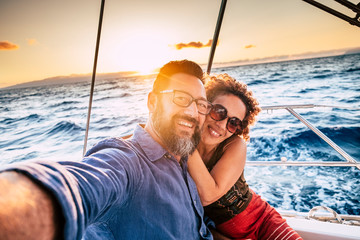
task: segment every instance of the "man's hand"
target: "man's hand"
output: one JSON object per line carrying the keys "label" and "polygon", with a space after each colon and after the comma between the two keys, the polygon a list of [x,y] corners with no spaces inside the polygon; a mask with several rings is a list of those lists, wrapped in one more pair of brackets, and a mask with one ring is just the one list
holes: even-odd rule
{"label": "man's hand", "polygon": [[0,234],[2,240],[13,239],[11,240],[24,239],[50,239],[63,238],[63,216],[57,202],[50,193],[40,186],[35,183],[29,178],[23,174],[12,171],[0,173]]}

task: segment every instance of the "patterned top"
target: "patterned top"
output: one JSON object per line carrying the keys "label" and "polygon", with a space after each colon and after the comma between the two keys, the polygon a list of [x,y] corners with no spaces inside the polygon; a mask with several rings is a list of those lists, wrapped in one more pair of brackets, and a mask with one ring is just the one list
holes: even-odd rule
{"label": "patterned top", "polygon": [[[247,207],[251,200],[252,194],[246,181],[244,177],[244,172],[242,172],[241,176],[228,192],[215,202],[205,207],[204,206],[205,214],[209,217],[214,221],[216,225],[223,223],[231,219],[235,216],[243,211]],[[236,136],[234,136],[221,143],[217,148],[214,154],[210,160],[207,164],[208,169],[210,172],[217,162],[221,157],[225,151],[226,147],[231,143]]]}

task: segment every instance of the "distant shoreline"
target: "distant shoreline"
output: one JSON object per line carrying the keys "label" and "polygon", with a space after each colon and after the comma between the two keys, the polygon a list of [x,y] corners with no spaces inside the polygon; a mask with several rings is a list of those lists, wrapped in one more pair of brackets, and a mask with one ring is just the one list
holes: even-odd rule
{"label": "distant shoreline", "polygon": [[[0,91],[3,90],[17,89],[22,88],[33,87],[37,87],[53,85],[64,84],[76,83],[87,82],[91,82],[92,76],[91,72],[87,74],[74,74],[66,76],[58,76],[44,79],[40,80],[32,81],[18,84],[2,88],[0,88]],[[96,76],[96,80],[115,79],[128,76],[136,75],[137,72],[132,71],[128,71],[126,72],[104,73],[98,73]]]}
{"label": "distant shoreline", "polygon": [[317,52],[312,52],[300,54],[288,55],[283,55],[268,57],[253,59],[238,60],[227,62],[218,62],[213,64],[213,68],[219,68],[224,67],[252,65],[258,64],[271,63],[288,61],[292,61],[309,59],[322,58],[338,56],[355,54],[359,54],[360,52],[360,47],[356,48],[344,49],[327,51]]}
{"label": "distant shoreline", "polygon": [[[239,60],[227,62],[218,62],[214,63],[212,67],[213,69],[217,68],[237,66],[244,65],[249,65],[269,63],[276,62],[288,61],[292,61],[306,59],[329,57],[344,55],[356,54],[360,53],[360,47],[355,48],[316,52],[311,52],[303,54],[285,55],[276,56],[253,59],[249,59]],[[63,84],[83,82],[90,82],[92,77],[91,73],[86,74],[74,74],[66,76],[59,76],[17,84],[1,88],[0,90],[20,89],[18,88],[36,87]],[[132,76],[139,74],[135,71],[123,71],[125,72],[103,73],[98,73],[96,76],[96,80],[115,79],[123,77],[127,77]],[[206,64],[199,64],[203,67],[206,68]]]}

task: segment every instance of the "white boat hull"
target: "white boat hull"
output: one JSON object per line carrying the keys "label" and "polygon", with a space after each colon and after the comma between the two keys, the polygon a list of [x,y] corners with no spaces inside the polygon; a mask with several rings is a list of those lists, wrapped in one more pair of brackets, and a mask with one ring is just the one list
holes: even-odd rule
{"label": "white boat hull", "polygon": [[317,221],[319,220],[306,219],[302,219],[291,217],[284,217],[287,221],[287,222],[292,228],[298,232],[301,237],[305,240],[360,240],[360,226],[355,226],[336,223]]}

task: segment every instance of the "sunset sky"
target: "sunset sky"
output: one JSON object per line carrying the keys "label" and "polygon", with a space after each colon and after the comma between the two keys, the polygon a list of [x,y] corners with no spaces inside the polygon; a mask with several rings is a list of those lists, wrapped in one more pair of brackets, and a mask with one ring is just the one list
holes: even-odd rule
{"label": "sunset sky", "polygon": [[[101,0],[0,0],[0,88],[20,83],[58,76],[91,73],[93,64],[100,6]],[[106,0],[97,72],[139,71],[144,73],[160,67],[168,61],[185,58],[204,64],[208,61],[211,40],[213,36],[221,0],[184,0],[180,1],[166,0],[134,0],[130,1]],[[214,62],[226,62],[240,60],[250,60],[285,55],[290,59],[306,53],[314,53],[360,47],[360,28],[349,24],[300,0],[228,0],[227,6],[216,52]],[[347,11],[333,1],[325,1],[348,15],[355,16],[353,12]]]}

